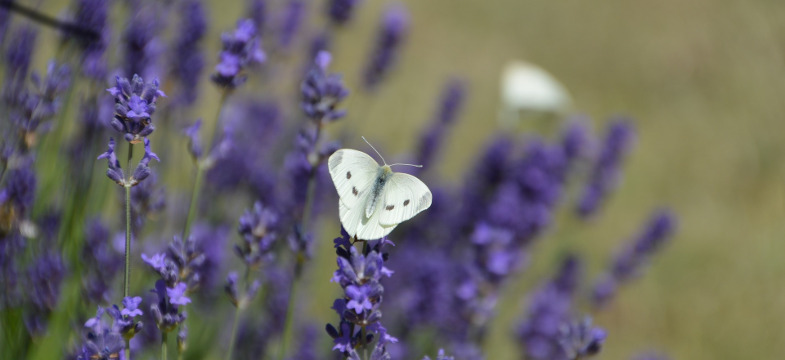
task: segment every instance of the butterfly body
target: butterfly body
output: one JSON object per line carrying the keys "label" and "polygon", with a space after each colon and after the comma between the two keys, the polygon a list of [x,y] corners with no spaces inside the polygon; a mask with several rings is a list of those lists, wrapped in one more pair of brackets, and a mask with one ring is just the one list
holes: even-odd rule
{"label": "butterfly body", "polygon": [[388,234],[400,223],[411,218],[431,205],[432,194],[424,183],[412,175],[394,172],[389,165],[380,165],[368,155],[360,151],[349,149],[341,149],[332,154],[328,161],[328,168],[340,198],[339,203],[340,220],[345,230],[351,235],[363,240],[378,239]]}

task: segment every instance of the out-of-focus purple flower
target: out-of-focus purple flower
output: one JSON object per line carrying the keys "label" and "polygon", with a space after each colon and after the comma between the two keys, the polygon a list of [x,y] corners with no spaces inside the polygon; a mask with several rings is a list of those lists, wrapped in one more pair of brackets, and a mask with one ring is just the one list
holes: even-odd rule
{"label": "out-of-focus purple flower", "polygon": [[6,175],[5,186],[0,192],[0,205],[7,206],[13,209],[15,217],[19,219],[25,218],[32,207],[35,196],[37,185],[37,178],[32,166],[32,162],[24,162],[22,166],[7,171]]}
{"label": "out-of-focus purple flower", "polygon": [[149,77],[159,73],[157,61],[162,51],[162,43],[156,38],[162,28],[162,22],[159,18],[161,10],[156,2],[131,2],[131,16],[123,36],[123,44],[124,48],[123,59],[123,70],[126,75],[138,74],[142,77]]}
{"label": "out-of-focus purple flower", "polygon": [[590,149],[591,143],[591,138],[589,130],[586,124],[588,120],[581,117],[574,117],[568,124],[562,132],[562,138],[561,143],[564,150],[565,158],[569,165],[580,159],[587,157],[587,153]]}
{"label": "out-of-focus purple flower", "polygon": [[256,28],[252,20],[248,19],[238,21],[236,30],[232,33],[223,33],[222,38],[223,49],[219,55],[220,61],[215,68],[215,72],[212,77],[213,82],[222,87],[233,89],[241,85],[245,82],[246,78],[242,73],[245,68],[254,64],[263,63],[266,59],[265,53],[261,49],[259,45],[259,41],[256,35]]}
{"label": "out-of-focus purple flower", "polygon": [[338,25],[343,25],[347,23],[351,19],[355,9],[358,4],[361,0],[330,0],[327,4],[326,11],[329,18],[333,24]]}
{"label": "out-of-focus purple flower", "polygon": [[656,211],[650,218],[641,233],[624,246],[616,256],[610,268],[595,284],[592,295],[593,304],[598,307],[605,305],[613,296],[616,292],[618,287],[640,275],[644,267],[653,254],[668,240],[676,230],[677,222],[676,218],[668,209]]}
{"label": "out-of-focus purple flower", "polygon": [[38,256],[29,267],[27,273],[27,281],[25,290],[34,309],[26,316],[25,323],[29,332],[33,335],[41,335],[46,329],[48,315],[55,309],[59,300],[60,291],[66,270],[65,265],[60,254],[50,250],[46,250]]}
{"label": "out-of-focus purple flower", "polygon": [[75,2],[73,22],[83,28],[99,35],[97,39],[88,38],[83,36],[75,38],[82,50],[82,72],[89,77],[98,81],[104,81],[106,76],[107,66],[105,62],[104,55],[110,36],[109,30],[106,25],[108,14],[108,6],[110,2],[105,0],[79,0]]}
{"label": "out-of-focus purple flower", "polygon": [[189,272],[198,276],[193,276],[189,282],[189,287],[209,290],[214,288],[220,279],[220,273],[223,265],[226,261],[226,253],[225,249],[230,235],[230,229],[224,226],[216,227],[210,226],[205,223],[198,222],[192,226],[192,230],[188,240],[185,245],[185,256],[191,259],[188,265],[190,269]]}
{"label": "out-of-focus purple flower", "polygon": [[517,332],[520,343],[524,350],[525,358],[530,359],[567,360],[567,355],[561,343],[563,337],[562,329],[570,324],[572,313],[572,299],[580,281],[581,267],[578,258],[571,256],[565,259],[555,277],[536,291],[531,299],[526,316],[519,326]]}
{"label": "out-of-focus purple flower", "polygon": [[6,33],[10,24],[10,13],[7,9],[3,8],[0,8],[0,46],[4,45],[5,37]]}
{"label": "out-of-focus purple flower", "polygon": [[22,26],[15,30],[5,50],[5,57],[6,75],[4,79],[3,94],[4,97],[13,96],[15,92],[19,92],[22,88],[26,80],[37,38],[37,33],[33,27],[29,26]]}
{"label": "out-of-focus purple flower", "polygon": [[314,64],[305,79],[301,85],[302,102],[301,106],[305,114],[315,122],[327,122],[336,120],[341,118],[346,115],[346,110],[336,110],[336,106],[350,93],[344,85],[340,74],[327,74],[327,68],[331,60],[331,54],[323,51],[318,53],[315,59]]}
{"label": "out-of-focus purple flower", "polygon": [[317,355],[318,337],[318,329],[311,325],[304,326],[298,333],[300,340],[295,354],[288,359],[291,360],[316,360],[322,358]]}
{"label": "out-of-focus purple flower", "polygon": [[82,259],[85,263],[86,271],[83,282],[83,286],[88,298],[94,303],[107,303],[111,298],[113,279],[121,268],[123,262],[123,258],[122,254],[114,250],[110,243],[111,235],[108,228],[98,219],[93,219],[88,222],[85,231],[85,243],[82,252]]}
{"label": "out-of-focus purple flower", "polygon": [[256,202],[252,210],[246,210],[239,221],[238,231],[244,241],[235,246],[235,253],[245,262],[247,266],[252,267],[258,266],[262,262],[270,259],[272,248],[278,236],[277,231],[279,224],[279,215],[269,207],[265,207],[262,203]]}
{"label": "out-of-focus purple flower", "polygon": [[452,79],[444,87],[437,111],[428,130],[424,134],[420,140],[416,160],[416,164],[422,165],[424,169],[428,168],[436,158],[438,151],[441,147],[447,132],[454,123],[465,100],[466,94],[466,87],[464,81],[457,79]]}
{"label": "out-of-focus purple flower", "polygon": [[[442,349],[440,349],[435,359],[436,360],[455,360],[455,358],[451,356],[448,356],[446,355],[444,350]],[[421,360],[431,360],[431,358],[427,356],[426,356]]]}
{"label": "out-of-focus purple flower", "polygon": [[159,83],[157,79],[149,83],[145,83],[143,79],[135,74],[131,81],[126,78],[116,77],[116,82],[115,86],[106,90],[114,97],[115,103],[115,115],[111,122],[111,126],[117,131],[123,134],[125,139],[132,143],[141,143],[143,138],[151,134],[154,130],[151,117],[156,109],[156,102],[159,97],[166,96],[159,88]]}
{"label": "out-of-focus purple flower", "polygon": [[263,33],[267,24],[268,10],[267,4],[267,0],[247,0],[246,12],[250,17],[259,33]]}
{"label": "out-of-focus purple flower", "polygon": [[173,288],[166,288],[167,295],[171,304],[178,305],[186,305],[192,301],[186,295],[187,284],[183,283],[179,283]]}
{"label": "out-of-focus purple flower", "polygon": [[36,90],[36,94],[38,101],[36,111],[38,116],[43,119],[50,118],[60,109],[61,102],[60,95],[69,87],[71,79],[71,72],[69,66],[65,64],[59,65],[53,61],[50,61],[47,67],[47,75],[43,78],[34,71],[31,77]]}
{"label": "out-of-focus purple flower", "polygon": [[386,10],[376,40],[375,46],[363,71],[364,87],[368,90],[375,88],[384,77],[385,77],[396,60],[402,44],[405,39],[409,26],[409,15],[405,8],[401,5],[396,5]]}
{"label": "out-of-focus purple flower", "polygon": [[278,37],[279,46],[283,49],[288,49],[295,39],[302,26],[305,15],[306,7],[306,2],[303,0],[288,0],[283,11]]}
{"label": "out-of-focus purple flower", "polygon": [[588,218],[596,212],[612,190],[616,187],[619,177],[623,160],[632,145],[634,138],[634,129],[629,119],[619,118],[613,120],[608,126],[607,130],[599,156],[595,163],[588,183],[578,204],[577,211],[578,215],[583,218]]}
{"label": "out-of-focus purple flower", "polygon": [[573,322],[562,327],[560,342],[565,353],[567,359],[574,360],[582,359],[596,355],[600,352],[607,336],[606,330],[592,325],[591,318],[587,317],[582,320]]}
{"label": "out-of-focus purple flower", "polygon": [[207,21],[204,8],[200,0],[187,0],[180,3],[181,20],[180,27],[173,48],[173,55],[171,59],[170,67],[173,75],[179,81],[181,90],[177,102],[183,105],[190,105],[197,99],[201,75],[205,65],[201,43],[206,33]]}
{"label": "out-of-focus purple flower", "polygon": [[143,227],[147,219],[156,217],[163,211],[166,205],[166,198],[164,188],[158,185],[157,176],[152,172],[145,181],[137,183],[131,190],[131,213],[133,233],[138,233]]}
{"label": "out-of-focus purple flower", "polygon": [[202,143],[199,136],[199,131],[201,127],[202,121],[201,119],[197,119],[191,126],[186,127],[183,132],[188,139],[189,152],[193,159],[196,161],[201,158],[203,152],[203,148]]}

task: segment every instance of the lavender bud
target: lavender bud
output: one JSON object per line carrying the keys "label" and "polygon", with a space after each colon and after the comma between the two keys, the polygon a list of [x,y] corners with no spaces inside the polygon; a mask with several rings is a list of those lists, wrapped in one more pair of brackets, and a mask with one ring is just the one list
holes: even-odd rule
{"label": "lavender bud", "polygon": [[297,35],[302,25],[305,14],[306,4],[304,0],[288,0],[288,1],[284,10],[282,21],[279,31],[279,44],[281,48],[288,49]]}
{"label": "lavender bud", "polygon": [[106,90],[114,97],[115,103],[115,114],[111,124],[114,129],[124,134],[124,138],[131,143],[137,143],[142,142],[142,138],[150,134],[154,129],[151,116],[155,113],[157,98],[166,96],[159,88],[159,83],[157,79],[149,83],[145,83],[143,79],[135,74],[133,78],[130,82],[127,78],[116,77],[116,85]]}
{"label": "lavender bud", "polygon": [[329,0],[326,7],[327,14],[332,23],[336,25],[343,25],[347,23],[351,18],[357,5],[361,0]]}
{"label": "lavender bud", "polygon": [[327,68],[331,60],[331,55],[327,52],[318,52],[313,65],[301,86],[302,101],[301,106],[305,114],[314,121],[318,122],[333,121],[345,116],[346,110],[335,110],[336,106],[350,93],[344,85],[341,76],[337,74],[327,74]]}
{"label": "lavender bud", "polygon": [[363,75],[365,88],[368,90],[374,89],[390,70],[398,55],[399,49],[405,38],[409,27],[409,16],[406,10],[400,4],[387,9],[378,32],[375,47],[366,66],[365,66]]}
{"label": "lavender bud", "polygon": [[256,28],[252,20],[248,19],[238,21],[236,29],[234,33],[223,33],[222,38],[223,49],[219,55],[220,61],[215,68],[215,72],[212,77],[213,82],[222,87],[233,89],[243,84],[246,80],[242,73],[245,68],[252,65],[265,62],[266,56],[259,46],[259,41],[256,36]]}

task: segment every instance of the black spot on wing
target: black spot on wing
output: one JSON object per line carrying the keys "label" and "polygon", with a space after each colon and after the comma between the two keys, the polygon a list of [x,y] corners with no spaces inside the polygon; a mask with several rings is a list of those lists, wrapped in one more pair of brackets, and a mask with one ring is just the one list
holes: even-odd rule
{"label": "black spot on wing", "polygon": [[355,189],[357,188],[353,186],[352,189],[352,194],[356,196],[358,196],[359,193],[357,189]]}
{"label": "black spot on wing", "polygon": [[403,206],[407,206],[410,202],[410,200],[408,199],[403,202]]}
{"label": "black spot on wing", "polygon": [[352,176],[350,171],[347,171],[346,175],[346,179],[351,179],[351,175]]}
{"label": "black spot on wing", "polygon": [[393,210],[395,206],[393,205],[387,205],[386,207],[385,205],[385,210],[386,210],[390,211]]}

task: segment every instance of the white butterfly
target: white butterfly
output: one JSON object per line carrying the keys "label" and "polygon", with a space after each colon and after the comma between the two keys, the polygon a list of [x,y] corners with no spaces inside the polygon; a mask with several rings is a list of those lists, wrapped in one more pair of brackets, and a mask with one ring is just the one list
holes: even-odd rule
{"label": "white butterfly", "polygon": [[350,236],[354,236],[358,239],[369,240],[378,239],[388,234],[399,224],[413,217],[430,206],[432,202],[432,194],[426,185],[417,178],[409,174],[392,172],[390,165],[385,164],[381,166],[371,157],[363,152],[351,149],[340,149],[331,155],[328,161],[329,171],[340,198],[339,203],[340,220],[344,228]]}

